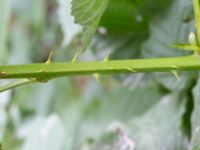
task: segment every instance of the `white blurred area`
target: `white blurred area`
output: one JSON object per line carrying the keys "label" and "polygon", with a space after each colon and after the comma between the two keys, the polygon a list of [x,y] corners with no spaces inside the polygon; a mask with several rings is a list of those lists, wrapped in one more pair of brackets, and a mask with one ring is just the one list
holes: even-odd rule
{"label": "white blurred area", "polygon": [[64,35],[64,39],[63,43],[64,45],[68,45],[75,35],[76,35],[82,31],[82,26],[75,23],[75,19],[74,18],[71,14],[72,0],[58,0],[59,7],[58,10],[59,22],[60,20],[61,27],[63,31]]}
{"label": "white blurred area", "polygon": [[7,92],[0,93],[0,141],[2,141],[4,134],[7,121],[7,114],[6,109],[10,99],[11,93],[11,91],[5,91]]}

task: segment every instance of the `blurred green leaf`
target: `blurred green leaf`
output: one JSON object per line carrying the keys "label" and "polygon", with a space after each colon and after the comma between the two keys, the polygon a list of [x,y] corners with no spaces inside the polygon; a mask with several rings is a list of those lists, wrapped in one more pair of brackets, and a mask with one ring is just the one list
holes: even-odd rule
{"label": "blurred green leaf", "polygon": [[41,118],[39,118],[33,122],[32,121],[32,125],[29,130],[29,134],[27,138],[25,140],[22,150],[58,150],[62,149],[64,143],[65,137],[64,129],[63,125],[61,121],[57,115],[53,115],[45,119]]}
{"label": "blurred green leaf", "polygon": [[[155,84],[150,84],[143,87],[141,87],[134,90],[129,89],[126,87],[122,87],[116,86],[118,85],[111,87],[114,88],[108,92],[110,93],[103,92],[107,95],[103,95],[106,97],[96,97],[94,101],[91,101],[91,104],[86,107],[85,112],[86,118],[92,118],[96,120],[97,122],[100,121],[106,122],[116,118],[116,119],[126,121],[133,117],[134,116],[138,116],[144,113],[145,112],[156,103],[157,103],[159,99],[162,95],[162,93],[159,88],[160,87]],[[113,105],[115,109],[111,109]]]}
{"label": "blurred green leaf", "polygon": [[164,1],[156,0],[147,0],[149,1],[141,0],[133,0],[135,1],[127,0],[120,1],[118,0],[110,0],[107,8],[101,19],[100,24],[100,26],[102,26],[106,28],[111,35],[120,36],[122,39],[124,35],[128,34],[128,35],[132,34],[132,35],[140,33],[144,33],[148,31],[148,24],[151,19],[156,17],[156,16],[162,12],[167,8],[171,1],[172,0],[162,0]]}
{"label": "blurred green leaf", "polygon": [[[171,2],[171,0],[166,0],[162,1],[158,0],[149,0],[147,1],[143,0],[139,0],[131,1],[127,0],[119,1],[115,0],[111,0],[109,3],[107,8],[101,19],[100,23],[99,34],[93,45],[95,49],[98,53],[106,51],[111,51],[111,59],[123,59],[136,58],[141,57],[141,46],[144,41],[148,38],[149,34],[149,22],[151,21],[164,12]],[[106,31],[102,32],[102,30],[103,29]]]}
{"label": "blurred green leaf", "polygon": [[[189,51],[183,51],[170,47],[173,43],[187,43],[188,41],[188,37],[191,32],[194,28],[193,23],[194,20],[193,17],[190,17],[192,13],[192,1],[184,0],[174,0],[169,9],[163,14],[159,17],[151,21],[150,28],[150,36],[148,40],[143,44],[142,49],[142,53],[143,57],[172,57],[184,55],[189,54]],[[187,88],[190,82],[191,78],[196,77],[196,73],[180,73],[181,81],[176,81],[175,77],[172,76],[174,75],[160,73],[156,73],[155,76],[156,80],[160,83],[166,88],[170,90],[181,90]],[[186,18],[190,18],[189,20],[185,21]]]}
{"label": "blurred green leaf", "polygon": [[187,43],[188,38],[189,34],[193,29],[193,19],[192,19],[187,22],[184,21],[185,18],[191,15],[192,9],[192,1],[184,0],[174,0],[169,10],[166,10],[165,14],[163,14],[159,17],[154,20],[152,20],[150,27],[150,36],[149,38],[143,46],[143,56],[146,57],[172,57],[179,56],[184,54],[188,54],[188,52],[177,50],[173,48],[170,47],[171,44],[176,43]]}
{"label": "blurred green leaf", "polygon": [[[107,140],[102,140],[102,138],[96,141],[98,143],[94,149],[102,150],[106,146],[110,149],[117,150],[123,150],[120,148],[123,144],[124,147],[129,145],[130,147],[130,142],[132,142],[132,145],[136,144],[136,149],[139,150],[147,150],[145,149],[154,150],[187,150],[188,143],[188,139],[183,133],[181,129],[182,117],[185,111],[185,103],[186,98],[181,96],[179,93],[175,93],[168,95],[164,96],[160,101],[141,116],[136,116],[126,122],[122,122],[117,124],[111,122],[111,126],[115,132],[121,130],[122,133],[119,134],[117,139],[115,135],[115,138],[110,142]],[[102,133],[102,137],[109,135],[109,130],[104,130]],[[116,144],[121,144],[117,146],[119,147],[113,148]],[[119,138],[123,138],[120,141]]]}
{"label": "blurred green leaf", "polygon": [[131,135],[131,137],[135,140],[137,149],[139,150],[143,150],[147,149],[152,150],[187,150],[188,139],[187,138],[181,131],[182,117],[185,111],[185,107],[186,97],[182,96],[178,93],[172,93],[172,94],[165,96],[160,100],[158,104],[153,107],[146,113],[141,117],[135,118],[128,124],[128,126],[130,130],[128,130]]}
{"label": "blurred green leaf", "polygon": [[141,2],[144,6],[144,3],[147,3],[143,1],[142,2],[134,1],[125,0],[121,1],[117,0],[110,0],[107,8],[106,9],[105,13],[104,13],[100,22],[100,26],[104,26],[109,34],[113,34],[118,36],[122,36],[128,34],[132,34],[140,32],[145,32],[147,28],[147,18],[144,18],[142,11],[140,11],[140,10]]}
{"label": "blurred green leaf", "polygon": [[[130,120],[131,118],[143,115],[146,112],[154,106],[159,101],[162,94],[157,85],[151,84],[145,87],[134,90],[133,91],[129,89],[124,87],[119,87],[117,83],[113,88],[106,92],[105,90],[100,90],[97,85],[96,89],[99,94],[95,94],[88,99],[89,103],[83,104],[83,112],[82,110],[80,129],[76,138],[78,145],[85,145],[90,138],[95,141],[100,138],[100,137],[111,124],[115,124],[115,122],[119,121],[126,122]],[[93,86],[93,93],[95,93],[95,86]],[[88,93],[85,90],[84,93]],[[78,146],[77,149],[81,149]],[[84,97],[81,98],[84,100]]]}
{"label": "blurred green leaf", "polygon": [[192,119],[192,133],[191,148],[193,150],[199,150],[200,148],[200,116],[199,118],[200,110],[200,92],[199,94],[200,86],[200,78],[199,78],[197,83],[196,84],[196,85],[193,90],[194,102],[194,109]]}

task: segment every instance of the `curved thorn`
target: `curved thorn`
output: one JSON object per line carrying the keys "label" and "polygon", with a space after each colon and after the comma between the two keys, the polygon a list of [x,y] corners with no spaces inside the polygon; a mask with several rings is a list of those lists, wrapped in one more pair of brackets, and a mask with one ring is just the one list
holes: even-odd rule
{"label": "curved thorn", "polygon": [[51,64],[52,62],[52,58],[54,51],[52,50],[49,54],[48,58],[45,64]]}

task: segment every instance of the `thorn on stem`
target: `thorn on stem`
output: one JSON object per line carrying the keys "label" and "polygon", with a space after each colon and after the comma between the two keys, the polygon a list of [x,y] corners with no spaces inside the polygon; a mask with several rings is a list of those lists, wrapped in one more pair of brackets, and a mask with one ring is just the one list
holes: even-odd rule
{"label": "thorn on stem", "polygon": [[129,67],[125,69],[129,70],[127,71],[134,72],[138,72],[132,68]]}
{"label": "thorn on stem", "polygon": [[52,50],[49,55],[47,60],[45,64],[51,64],[52,62],[52,58],[54,51]]}
{"label": "thorn on stem", "polygon": [[92,76],[94,76],[98,84],[99,82],[100,84],[100,75],[97,73],[96,73]]}
{"label": "thorn on stem", "polygon": [[176,70],[174,70],[170,72],[172,72],[172,73],[178,81],[180,80],[180,76],[178,75],[178,71]]}
{"label": "thorn on stem", "polygon": [[109,60],[109,58],[110,54],[109,54],[103,59],[103,63],[110,61]]}
{"label": "thorn on stem", "polygon": [[76,52],[71,62],[76,62],[79,55],[79,52]]}

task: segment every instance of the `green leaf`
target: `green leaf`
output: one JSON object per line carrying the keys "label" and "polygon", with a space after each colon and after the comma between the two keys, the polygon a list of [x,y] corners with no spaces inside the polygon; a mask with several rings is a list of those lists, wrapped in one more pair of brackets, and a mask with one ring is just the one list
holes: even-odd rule
{"label": "green leaf", "polygon": [[81,51],[85,50],[89,44],[94,34],[95,33],[100,20],[107,6],[109,0],[73,0],[72,3],[72,14],[75,18],[75,23],[82,25],[83,29],[83,31],[81,35],[80,34],[80,38],[79,45],[80,43],[79,50]]}

